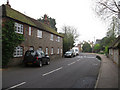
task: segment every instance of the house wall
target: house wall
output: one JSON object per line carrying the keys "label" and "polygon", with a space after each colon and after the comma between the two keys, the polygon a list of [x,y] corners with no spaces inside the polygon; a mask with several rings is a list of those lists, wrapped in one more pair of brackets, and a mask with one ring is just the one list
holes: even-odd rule
{"label": "house wall", "polygon": [[118,66],[120,63],[120,51],[117,47],[117,49],[109,49],[109,57],[112,61],[113,59],[113,63],[114,61]]}
{"label": "house wall", "polygon": [[[22,30],[24,30],[23,35],[24,33],[24,41],[18,46],[22,46],[23,48],[23,56],[21,57],[16,57],[10,60],[9,65],[9,66],[14,65],[16,65],[21,64],[24,57],[25,52],[32,46],[33,48],[34,46],[34,50],[36,50],[40,48],[38,47],[42,47],[42,49],[45,53],[45,49],[48,48],[48,55],[49,55],[51,60],[58,59],[56,58],[61,58],[63,54],[63,39],[64,38],[60,37],[60,42],[56,41],[58,37],[57,35],[53,34],[53,41],[50,40],[51,34],[50,32],[47,32],[43,30],[41,30],[42,32],[42,38],[38,38],[37,36],[37,32],[38,28],[37,28],[30,26],[31,27],[31,31],[32,33],[30,37],[28,30],[29,30],[29,25],[25,24],[21,22],[15,21],[16,22],[21,23],[19,24],[23,24],[24,29]],[[10,19],[7,18],[3,18],[3,22]],[[51,50],[52,46],[54,50],[53,53],[54,54],[51,54]],[[57,54],[58,49],[59,47],[59,54]],[[62,48],[62,52],[61,54],[61,50]]]}
{"label": "house wall", "polygon": [[113,56],[114,52],[112,51],[115,51],[111,48],[110,50],[109,48],[109,59],[110,57],[113,61]]}
{"label": "house wall", "polygon": [[[57,35],[53,35],[53,41],[50,40],[51,35],[52,34],[45,31],[40,30],[42,31],[42,38],[38,38],[37,35],[37,30],[39,29],[32,27],[32,35],[30,35],[32,36],[28,35],[28,30],[29,26],[25,25],[23,26],[25,26],[24,29],[25,32],[24,33],[25,41],[20,45],[23,45],[25,47],[24,52],[25,54],[25,51],[29,49],[30,46],[33,46],[34,47],[34,51],[35,50],[39,49],[39,47],[42,47],[42,49],[45,53],[45,49],[48,48],[48,55],[53,59],[56,57],[61,57],[62,56],[61,51],[62,48],[63,50],[63,40],[61,37],[60,42],[57,42],[56,40],[58,36]],[[54,52],[53,53],[55,54],[51,55],[51,50],[52,46],[54,48]],[[59,47],[60,51],[60,53],[58,56],[57,51]]]}
{"label": "house wall", "polygon": [[119,50],[118,49],[114,49],[114,54],[113,61],[118,64],[119,58]]}
{"label": "house wall", "polygon": [[119,55],[118,62],[120,68],[120,47],[119,49]]}

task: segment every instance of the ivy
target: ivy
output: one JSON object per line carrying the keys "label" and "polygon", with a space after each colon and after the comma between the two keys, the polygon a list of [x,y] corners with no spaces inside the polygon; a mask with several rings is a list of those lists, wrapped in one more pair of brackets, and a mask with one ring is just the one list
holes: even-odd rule
{"label": "ivy", "polygon": [[14,22],[9,20],[10,21],[7,21],[3,22],[2,35],[2,65],[3,67],[7,66],[8,63],[11,58],[13,58],[13,54],[14,50],[15,47],[22,43],[23,40],[24,42],[24,36],[20,34],[16,33],[15,34]]}

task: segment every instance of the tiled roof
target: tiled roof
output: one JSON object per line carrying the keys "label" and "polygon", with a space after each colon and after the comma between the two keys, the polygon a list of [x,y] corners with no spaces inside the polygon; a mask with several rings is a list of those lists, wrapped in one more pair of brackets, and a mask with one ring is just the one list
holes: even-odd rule
{"label": "tiled roof", "polygon": [[3,5],[1,6],[5,7],[5,16],[6,16],[19,21],[27,24],[35,27],[46,31],[54,34],[62,37],[64,36],[60,34],[53,29],[48,26],[45,24],[39,21],[29,17],[21,13],[20,12],[13,9],[9,6],[7,5]]}

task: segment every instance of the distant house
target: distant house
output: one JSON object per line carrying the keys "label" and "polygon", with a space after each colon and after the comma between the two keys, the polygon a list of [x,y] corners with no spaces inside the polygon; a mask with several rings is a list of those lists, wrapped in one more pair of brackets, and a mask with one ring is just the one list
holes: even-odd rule
{"label": "distant house", "polygon": [[116,64],[120,65],[120,36],[118,36],[118,37],[114,42],[109,48],[109,56]]}
{"label": "distant house", "polygon": [[25,39],[20,45],[16,47],[14,51],[14,55],[12,56],[14,56],[13,60],[10,61],[10,65],[14,65],[19,64],[22,62],[25,52],[30,49],[33,50],[33,49],[36,50],[42,50],[47,54],[50,56],[51,60],[57,58],[61,58],[63,54],[63,36],[57,32],[53,29],[48,26],[50,25],[46,25],[46,24],[29,17],[21,13],[20,12],[13,9],[11,7],[8,2],[6,5],[2,5],[1,8],[2,6],[2,23],[6,21],[7,20],[13,20],[15,23],[15,32],[21,34],[23,34]]}
{"label": "distant house", "polygon": [[77,46],[79,50],[79,53],[83,51],[82,50],[81,44],[78,44]]}
{"label": "distant house", "polygon": [[101,40],[102,39],[96,39],[95,45],[96,44],[100,44]]}

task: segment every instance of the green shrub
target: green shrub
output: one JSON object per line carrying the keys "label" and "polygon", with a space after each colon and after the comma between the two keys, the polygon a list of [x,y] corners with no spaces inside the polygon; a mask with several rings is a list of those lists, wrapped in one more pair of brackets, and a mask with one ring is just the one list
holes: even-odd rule
{"label": "green shrub", "polygon": [[14,48],[20,44],[21,44],[24,39],[23,35],[21,34],[15,33],[14,22],[12,21],[7,21],[3,23],[2,34],[2,65],[3,67],[7,66],[7,65],[9,61],[13,56]]}

